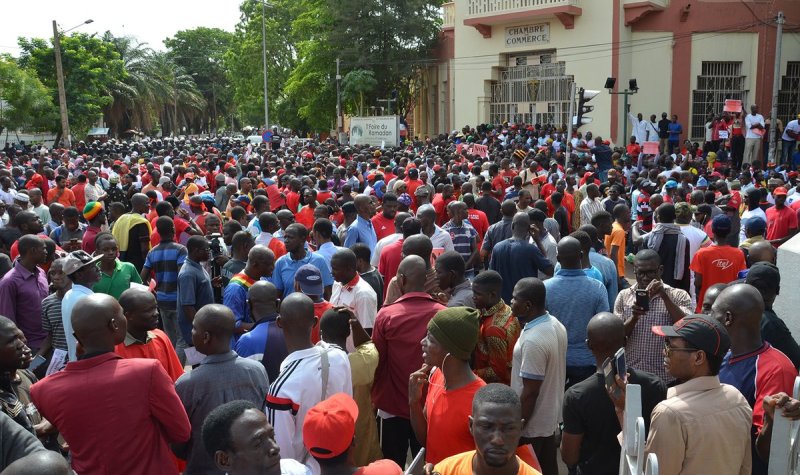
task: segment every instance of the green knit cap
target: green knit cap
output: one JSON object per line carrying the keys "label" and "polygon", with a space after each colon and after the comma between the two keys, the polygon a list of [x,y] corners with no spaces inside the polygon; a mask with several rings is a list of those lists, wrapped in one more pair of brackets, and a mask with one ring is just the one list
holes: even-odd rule
{"label": "green knit cap", "polygon": [[469,360],[477,344],[479,336],[479,313],[476,309],[467,307],[453,307],[438,311],[428,325],[428,330],[441,345],[454,357],[461,360]]}

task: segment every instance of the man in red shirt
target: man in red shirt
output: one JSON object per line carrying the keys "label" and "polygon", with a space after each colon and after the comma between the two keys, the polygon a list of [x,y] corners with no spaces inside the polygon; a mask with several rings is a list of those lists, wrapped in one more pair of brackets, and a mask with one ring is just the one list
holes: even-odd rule
{"label": "man in red shirt", "polygon": [[418,206],[417,201],[415,194],[416,189],[424,184],[419,178],[419,171],[415,168],[411,168],[413,169],[408,170],[408,177],[404,180],[407,185],[407,192],[412,198],[412,209],[417,209]]}
{"label": "man in red shirt", "polygon": [[395,228],[394,221],[399,205],[396,194],[388,192],[383,196],[382,208],[382,212],[372,217],[371,221],[378,241],[394,233]]}
{"label": "man in red shirt", "polygon": [[77,473],[178,474],[178,469],[168,444],[186,442],[192,433],[188,418],[171,380],[158,361],[139,358],[125,359],[114,353],[115,345],[124,342],[127,325],[120,306],[114,298],[104,294],[95,294],[83,298],[75,306],[72,313],[73,330],[84,352],[78,361],[69,362],[64,370],[34,384],[31,389],[31,398],[41,414],[54,425],[70,446],[73,468]]}
{"label": "man in red shirt", "polygon": [[766,210],[767,224],[767,230],[766,239],[770,241],[776,248],[793,237],[798,231],[798,218],[797,211],[785,205],[788,193],[785,187],[777,187],[772,193],[775,200],[775,206]]}
{"label": "man in red shirt", "polygon": [[732,229],[732,224],[730,218],[723,214],[715,217],[712,222],[712,229],[714,244],[700,249],[695,254],[689,267],[695,274],[695,287],[697,298],[696,313],[701,313],[705,292],[711,286],[718,283],[729,283],[737,279],[740,271],[747,269],[745,257],[741,249],[728,245],[725,240]]}
{"label": "man in red shirt", "polygon": [[444,225],[449,219],[447,212],[447,205],[451,202],[455,200],[454,196],[454,187],[450,184],[446,184],[442,189],[442,193],[437,193],[432,200],[432,205],[433,205],[437,215],[437,224],[440,226]]}
{"label": "man in red shirt", "polygon": [[423,365],[420,341],[426,336],[428,324],[436,313],[446,308],[430,296],[425,289],[427,269],[424,261],[418,256],[409,256],[401,264],[397,274],[397,284],[402,294],[394,303],[384,306],[377,314],[372,334],[372,338],[379,355],[379,360],[372,389],[372,402],[377,409],[382,437],[382,448],[384,456],[403,466],[410,445],[414,455],[419,451],[420,445],[414,435],[410,420],[408,389],[410,375]]}
{"label": "man in red shirt", "polygon": [[408,218],[401,224],[401,230],[403,238],[394,243],[385,246],[381,252],[378,268],[379,272],[384,278],[384,295],[386,294],[389,284],[396,273],[402,259],[402,248],[404,240],[410,236],[420,234],[422,225],[418,218]]}
{"label": "man in red shirt", "polygon": [[484,237],[489,227],[488,219],[485,213],[475,207],[476,205],[475,196],[472,194],[465,194],[463,197],[463,201],[467,206],[468,210],[468,220],[478,233],[478,248],[480,248]]}

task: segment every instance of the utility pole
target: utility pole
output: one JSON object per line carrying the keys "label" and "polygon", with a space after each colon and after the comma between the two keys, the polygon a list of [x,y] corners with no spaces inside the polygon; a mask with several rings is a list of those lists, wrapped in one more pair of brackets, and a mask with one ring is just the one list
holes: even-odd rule
{"label": "utility pole", "polygon": [[336,119],[337,123],[336,127],[337,133],[337,139],[341,144],[342,138],[342,133],[343,121],[341,111],[341,103],[340,82],[342,78],[340,72],[340,58],[336,58],[336,91],[337,95],[336,114],[337,118]]}
{"label": "utility pole", "polygon": [[61,56],[60,37],[58,30],[57,22],[53,19],[54,47],[58,90],[60,113],[62,132],[62,142],[66,148],[71,148],[71,134],[69,124],[63,72],[63,69]]}
{"label": "utility pole", "polygon": [[565,148],[568,158],[571,151],[571,142],[573,130],[573,119],[575,103],[576,91],[576,83],[572,82],[570,85],[570,101],[569,105],[568,122],[568,129],[566,139]]}
{"label": "utility pole", "polygon": [[780,82],[781,56],[783,26],[785,22],[784,12],[780,11],[777,16],[776,45],[774,68],[771,116],[770,114],[769,145],[768,162],[776,163],[777,133],[778,128],[777,123],[778,105]]}
{"label": "utility pole", "polygon": [[[387,104],[388,111],[388,115],[392,115],[392,102],[396,102],[397,100],[398,99],[389,98],[385,99],[378,99],[378,102],[386,102]],[[383,107],[381,107],[382,112],[383,111]]]}
{"label": "utility pole", "polygon": [[268,75],[267,66],[266,43],[266,29],[265,22],[267,2],[262,1],[262,51],[264,91],[264,114],[265,130],[270,130],[269,119],[268,92]]}
{"label": "utility pole", "polygon": [[179,134],[178,115],[177,109],[178,101],[178,88],[177,73],[177,69],[174,73],[174,120],[175,122],[173,135],[177,138]]}

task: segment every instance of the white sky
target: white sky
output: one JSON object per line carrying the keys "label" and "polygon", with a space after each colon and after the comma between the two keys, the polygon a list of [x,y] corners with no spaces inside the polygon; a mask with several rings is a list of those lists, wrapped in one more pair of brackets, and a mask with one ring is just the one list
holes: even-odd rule
{"label": "white sky", "polygon": [[239,0],[216,0],[207,2],[200,0],[139,0],[122,2],[118,0],[104,2],[96,0],[11,0],[2,2],[3,25],[0,29],[0,53],[9,53],[16,57],[19,52],[17,41],[18,36],[52,38],[52,20],[56,20],[62,31],[73,27],[88,19],[95,20],[90,24],[81,26],[77,31],[101,35],[108,30],[116,36],[133,36],[153,49],[164,50],[163,40],[178,31],[202,26],[220,28],[232,32],[239,19]]}

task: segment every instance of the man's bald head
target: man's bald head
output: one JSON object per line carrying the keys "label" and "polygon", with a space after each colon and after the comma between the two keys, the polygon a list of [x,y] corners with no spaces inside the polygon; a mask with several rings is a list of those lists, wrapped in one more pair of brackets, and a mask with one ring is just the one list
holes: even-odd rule
{"label": "man's bald head", "polygon": [[625,334],[623,320],[610,312],[601,312],[591,318],[587,326],[587,332],[588,346],[597,359],[604,359],[613,354],[625,344]]}
{"label": "man's bald head", "polygon": [[202,332],[210,334],[215,340],[229,340],[233,335],[235,328],[235,317],[231,309],[223,305],[217,304],[210,304],[202,307],[195,315],[193,325],[195,332]]}
{"label": "man's bald head", "polygon": [[129,288],[121,294],[118,301],[124,312],[131,311],[135,311],[155,301],[155,297],[151,292],[146,289],[134,288]]}
{"label": "man's bald head", "polygon": [[127,327],[127,322],[122,313],[122,309],[118,301],[109,295],[96,293],[85,297],[78,301],[72,310],[71,319],[73,330],[78,340],[87,352],[113,350],[114,345],[123,342]]}
{"label": "man's bald head", "polygon": [[734,335],[738,332],[746,332],[751,335],[760,333],[760,324],[764,309],[764,301],[759,291],[750,284],[733,284],[723,289],[712,306],[711,315],[726,327],[731,334],[732,340],[736,339]]}
{"label": "man's bald head", "polygon": [[272,250],[267,247],[263,245],[254,245],[250,250],[248,254],[248,263],[256,263],[257,265],[264,266],[268,265],[271,261],[273,264],[275,260],[275,256]]}
{"label": "man's bald head", "polygon": [[401,262],[398,268],[397,277],[398,284],[403,294],[411,292],[425,292],[425,287],[427,270],[426,263],[423,258],[417,255],[407,255]]}
{"label": "man's bald head", "polygon": [[419,235],[410,236],[403,241],[402,248],[402,254],[406,257],[413,255],[419,256],[427,263],[429,263],[433,247],[432,243],[429,237],[420,233]]}
{"label": "man's bald head", "polygon": [[270,282],[261,280],[263,281],[258,281],[253,284],[248,291],[248,300],[251,302],[260,304],[270,302],[274,302],[278,297],[278,293],[276,287]]}
{"label": "man's bald head", "polygon": [[581,267],[582,250],[580,241],[573,237],[568,236],[562,238],[559,242],[557,247],[558,259],[559,262],[564,269],[580,269]]}
{"label": "man's bald head", "polygon": [[300,292],[294,292],[285,298],[281,305],[281,315],[277,318],[281,328],[286,336],[310,338],[311,330],[315,324],[314,307],[312,300],[304,294]]}
{"label": "man's bald head", "polygon": [[701,308],[703,314],[710,315],[712,306],[720,294],[728,285],[727,283],[716,283],[718,284],[711,285],[706,291],[704,295]]}
{"label": "man's bald head", "polygon": [[515,239],[526,239],[530,232],[530,218],[526,212],[518,212],[513,216],[512,225],[512,232]]}
{"label": "man's bald head", "polygon": [[776,264],[777,256],[777,250],[769,241],[763,240],[765,241],[757,241],[750,246],[747,260],[750,267],[757,262],[767,262],[772,264]]}
{"label": "man's bald head", "polygon": [[505,200],[501,205],[501,212],[504,217],[512,217],[516,214],[517,210],[516,203],[510,200]]}
{"label": "man's bald head", "polygon": [[142,209],[148,207],[149,199],[145,194],[140,193],[136,193],[131,197],[131,201],[132,209],[136,212],[141,212]]}

